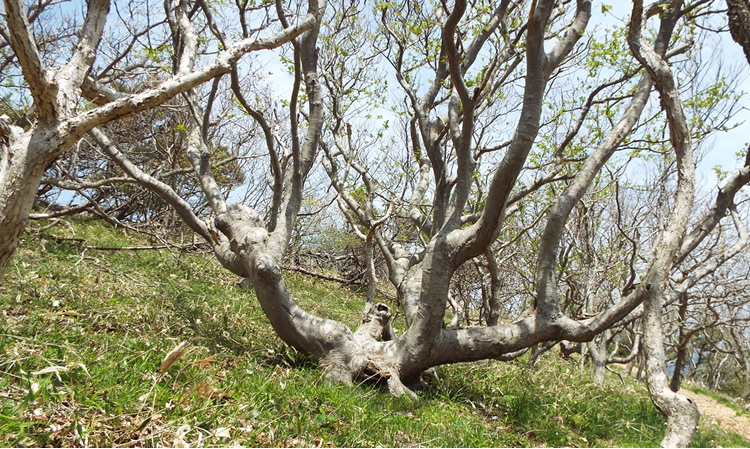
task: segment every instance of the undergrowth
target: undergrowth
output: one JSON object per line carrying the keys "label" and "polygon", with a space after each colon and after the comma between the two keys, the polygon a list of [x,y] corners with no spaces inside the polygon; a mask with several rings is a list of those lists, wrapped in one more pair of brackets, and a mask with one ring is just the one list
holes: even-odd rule
{"label": "undergrowth", "polygon": [[[599,388],[574,365],[549,354],[532,370],[523,361],[474,363],[440,367],[438,379],[415,402],[390,396],[377,385],[338,386],[325,383],[314,361],[282,345],[265,318],[250,289],[239,286],[236,278],[204,254],[177,250],[126,251],[98,251],[88,246],[128,246],[153,244],[148,239],[92,221],[76,221],[71,228],[56,227],[25,237],[5,274],[0,294],[0,446],[351,446],[425,446],[450,447],[545,446],[657,446],[664,430],[663,420],[650,402],[643,385],[626,378],[625,386],[615,377]],[[296,300],[309,311],[355,326],[361,315],[363,295],[339,285],[288,272],[285,279]],[[696,446],[749,446],[748,442],[709,425],[700,425]],[[164,356],[184,340],[190,346],[186,354],[163,374],[157,370]]]}

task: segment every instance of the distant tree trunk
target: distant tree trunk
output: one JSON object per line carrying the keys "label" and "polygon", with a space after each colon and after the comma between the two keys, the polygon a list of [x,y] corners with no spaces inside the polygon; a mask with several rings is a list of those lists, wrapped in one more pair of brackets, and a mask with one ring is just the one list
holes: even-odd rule
{"label": "distant tree trunk", "polygon": [[366,301],[366,309],[368,309],[375,304],[374,302],[377,291],[377,282],[378,282],[375,265],[374,254],[374,233],[370,231],[366,237],[365,244],[366,267],[367,273],[367,285],[368,285]]}
{"label": "distant tree trunk", "polygon": [[586,344],[581,344],[580,347],[580,352],[581,356],[579,362],[579,371],[583,376],[585,364],[586,359],[586,355],[589,349],[588,345]]}
{"label": "distant tree trunk", "polygon": [[638,368],[636,374],[636,380],[640,381],[643,379],[644,365],[644,360],[643,362],[644,357],[642,353],[639,353],[637,358],[638,362]]}
{"label": "distant tree trunk", "polygon": [[736,373],[741,383],[742,389],[741,397],[746,401],[750,400],[750,347],[748,344],[748,339],[742,331],[730,328],[729,333],[734,343],[734,347],[732,353],[733,357],[740,368],[740,372]]}
{"label": "distant tree trunk", "polygon": [[603,385],[605,381],[606,368],[608,355],[608,344],[611,332],[607,330],[588,343],[589,352],[592,362],[592,375],[595,383],[599,385]]}
{"label": "distant tree trunk", "polygon": [[[548,341],[546,342],[540,343],[533,345],[530,357],[526,367],[530,368],[534,368],[539,359],[541,355],[548,351],[557,345],[559,343],[556,341]],[[511,356],[508,360],[512,359]]]}
{"label": "distant tree trunk", "polygon": [[464,312],[461,306],[449,292],[448,298],[448,302],[453,310],[454,315],[450,322],[446,325],[446,329],[453,330],[460,328],[461,322],[464,318]]}
{"label": "distant tree trunk", "polygon": [[637,356],[627,363],[625,368],[624,371],[625,376],[631,376],[634,367],[636,362]]}
{"label": "distant tree trunk", "polygon": [[532,346],[529,360],[526,365],[527,368],[532,369],[535,367],[541,352],[540,351],[540,344],[536,344]]}
{"label": "distant tree trunk", "polygon": [[670,383],[670,388],[674,393],[679,391],[688,355],[687,352],[689,337],[685,331],[688,302],[688,297],[686,292],[683,292],[680,296],[680,303],[678,311],[679,323],[679,331],[677,349],[677,353],[675,361],[674,371]]}
{"label": "distant tree trunk", "polygon": [[500,294],[501,290],[501,282],[498,264],[497,260],[490,246],[484,253],[488,263],[490,289],[488,301],[487,324],[489,326],[496,326],[499,322],[501,302]]}
{"label": "distant tree trunk", "polygon": [[715,390],[719,390],[722,374],[722,368],[726,362],[729,358],[729,355],[725,355],[717,365],[712,373],[711,380],[711,388]]}

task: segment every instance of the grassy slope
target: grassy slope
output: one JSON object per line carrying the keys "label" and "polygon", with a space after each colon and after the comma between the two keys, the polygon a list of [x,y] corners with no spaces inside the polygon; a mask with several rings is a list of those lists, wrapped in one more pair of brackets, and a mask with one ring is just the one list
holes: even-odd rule
{"label": "grassy slope", "polygon": [[[195,253],[160,251],[126,252],[84,251],[81,241],[61,241],[50,236],[81,238],[89,245],[123,246],[149,244],[142,236],[131,236],[98,223],[75,223],[73,228],[56,227],[37,235],[26,235],[0,287],[0,446],[144,446],[189,444],[193,446],[417,446],[655,446],[663,433],[662,420],[649,401],[644,386],[631,381],[624,387],[614,377],[603,387],[595,386],[572,365],[549,354],[535,370],[527,370],[522,362],[467,364],[440,368],[440,379],[416,403],[394,398],[369,383],[352,388],[326,384],[314,362],[288,350],[273,333],[249,290],[238,287],[234,276]],[[334,284],[289,274],[287,282],[296,299],[309,310],[356,325],[362,305],[362,296]],[[702,424],[695,446],[749,446],[749,442]],[[190,343],[190,351],[162,376],[156,369],[164,356],[182,340]]]}

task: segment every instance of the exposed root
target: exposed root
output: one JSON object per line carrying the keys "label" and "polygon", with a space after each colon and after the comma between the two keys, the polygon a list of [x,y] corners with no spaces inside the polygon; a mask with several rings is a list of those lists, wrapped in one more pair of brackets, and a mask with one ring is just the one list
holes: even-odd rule
{"label": "exposed root", "polygon": [[420,376],[424,379],[431,379],[435,381],[439,381],[439,377],[437,373],[437,368],[435,367],[431,367],[424,371]]}
{"label": "exposed root", "polygon": [[400,379],[398,375],[392,370],[388,379],[388,388],[390,393],[396,397],[400,397],[404,395],[417,402],[419,399],[415,392],[410,389],[403,384]]}
{"label": "exposed root", "polygon": [[350,371],[344,367],[338,366],[328,366],[325,372],[325,380],[331,383],[336,384],[343,384],[349,386],[353,385],[353,381],[352,376]]}
{"label": "exposed root", "polygon": [[[383,341],[391,340],[394,336],[390,321],[391,316],[389,307],[379,303],[366,308],[360,325],[353,334],[355,345],[329,352],[321,361],[321,366],[325,372],[326,381],[351,385],[355,379],[363,376],[367,379],[386,379],[389,393],[397,397],[406,396],[413,400],[419,399],[413,390],[405,385],[400,378],[399,371],[393,364],[388,362],[387,356],[379,351]],[[420,378],[416,378],[414,388],[420,388],[428,387]],[[425,375],[437,378],[434,368],[425,371]]]}

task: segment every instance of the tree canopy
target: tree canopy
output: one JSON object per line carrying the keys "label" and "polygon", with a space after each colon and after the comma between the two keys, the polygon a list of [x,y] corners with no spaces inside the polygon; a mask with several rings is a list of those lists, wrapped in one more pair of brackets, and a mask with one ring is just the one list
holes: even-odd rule
{"label": "tree canopy", "polygon": [[[73,2],[5,0],[0,36],[3,123],[0,173],[0,277],[29,219],[89,209],[119,225],[156,220],[170,228],[179,220],[208,245],[224,268],[249,280],[269,321],[284,343],[319,360],[328,380],[349,384],[363,376],[382,376],[393,394],[413,397],[423,380],[442,364],[535,355],[559,343],[588,349],[599,380],[607,363],[641,358],[652,400],[668,422],[663,446],[689,446],[698,422],[698,409],[676,391],[690,359],[701,356],[709,346],[696,348],[694,337],[744,364],[745,395],[750,377],[747,346],[750,312],[745,287],[748,208],[744,188],[750,180],[750,154],[744,143],[736,141],[737,169],[717,169],[715,183],[699,163],[710,156],[715,136],[741,125],[734,118],[747,102],[740,88],[750,61],[736,62],[720,54],[728,29],[747,54],[747,1],[634,2],[628,12],[594,1],[339,1],[277,2],[182,0],[172,3],[88,1]],[[284,283],[284,258],[315,245],[314,233],[335,235],[345,229],[361,247],[368,293],[361,324],[356,329],[301,309]],[[381,278],[397,299],[391,305],[374,301]],[[406,317],[407,329],[399,334],[390,326],[395,307]],[[61,194],[78,199],[71,207],[51,209]],[[671,384],[665,361],[670,350],[676,359]],[[31,213],[35,200],[48,210]]]}

